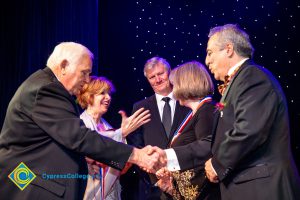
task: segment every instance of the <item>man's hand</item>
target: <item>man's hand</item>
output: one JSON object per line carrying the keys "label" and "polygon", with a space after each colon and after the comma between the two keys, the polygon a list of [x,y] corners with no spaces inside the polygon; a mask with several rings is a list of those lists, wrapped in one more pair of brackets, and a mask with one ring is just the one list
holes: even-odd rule
{"label": "man's hand", "polygon": [[147,146],[143,149],[147,150],[147,154],[150,155],[154,153],[158,153],[159,155],[159,159],[161,163],[165,166],[167,163],[167,155],[165,151],[156,146],[151,146],[149,145]]}
{"label": "man's hand", "polygon": [[[159,148],[157,149],[153,147],[149,145],[141,149],[134,148],[132,153],[130,157],[129,158],[128,162],[138,165],[141,168],[149,173],[154,173],[158,170],[166,165],[165,159],[161,158],[161,155],[157,152]],[[157,150],[151,150],[152,148],[156,149]]]}
{"label": "man's hand", "polygon": [[142,125],[150,121],[150,117],[151,115],[149,110],[145,110],[144,108],[141,108],[134,113],[134,114],[129,117],[128,118],[124,110],[123,112],[122,110],[118,112],[121,115],[122,119],[121,128],[123,137],[125,137],[130,133],[134,131]]}
{"label": "man's hand", "polygon": [[219,181],[218,177],[214,170],[212,166],[211,159],[211,157],[207,162],[206,160],[205,167],[206,176],[211,182],[216,183],[220,182]]}

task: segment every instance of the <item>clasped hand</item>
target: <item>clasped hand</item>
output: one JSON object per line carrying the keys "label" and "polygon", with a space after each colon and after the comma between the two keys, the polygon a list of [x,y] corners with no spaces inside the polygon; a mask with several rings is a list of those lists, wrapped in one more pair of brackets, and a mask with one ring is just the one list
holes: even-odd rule
{"label": "clasped hand", "polygon": [[156,172],[156,176],[159,180],[157,181],[155,185],[159,187],[162,191],[166,192],[171,195],[173,195],[173,189],[174,191],[173,184],[173,178],[171,172],[165,167],[162,168]]}
{"label": "clasped hand", "polygon": [[165,151],[157,147],[154,147],[149,145],[141,149],[134,148],[132,153],[128,161],[132,163],[137,165],[144,170],[149,173],[154,173],[163,167],[167,165],[167,159]]}

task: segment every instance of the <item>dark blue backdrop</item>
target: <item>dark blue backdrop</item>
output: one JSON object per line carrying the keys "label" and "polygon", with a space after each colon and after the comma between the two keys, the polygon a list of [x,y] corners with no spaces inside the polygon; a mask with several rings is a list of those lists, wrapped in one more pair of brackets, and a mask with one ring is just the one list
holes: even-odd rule
{"label": "dark blue backdrop", "polygon": [[[94,53],[95,59],[94,65],[98,66],[99,59],[98,54],[98,0],[79,1],[65,0],[48,0],[44,1],[34,0],[14,0],[10,1],[1,2],[0,11],[0,25],[1,29],[0,34],[0,50],[1,62],[0,95],[1,99],[0,108],[0,126],[2,126],[7,106],[9,101],[12,97],[18,86],[32,73],[38,69],[44,68],[48,57],[52,51],[55,45],[63,41],[75,41],[84,44]],[[94,73],[97,73],[98,68],[94,66]]]}
{"label": "dark blue backdrop", "polygon": [[[300,96],[297,88],[300,84],[299,74],[300,54],[299,41],[300,29],[300,1],[272,0],[263,1],[243,0],[227,1],[221,0],[201,1],[183,0],[179,1],[171,0],[148,0],[120,1],[101,1],[99,9],[100,17],[100,30],[99,34],[100,48],[99,62],[100,66],[100,74],[108,77],[115,84],[117,91],[114,95],[111,108],[106,117],[114,126],[119,126],[120,118],[116,112],[120,109],[124,109],[130,113],[132,104],[136,101],[149,96],[153,93],[143,74],[143,67],[146,60],[156,55],[166,58],[173,67],[186,61],[195,60],[205,63],[207,36],[211,27],[228,23],[238,24],[249,33],[252,42],[255,48],[254,60],[259,64],[269,69],[280,82],[286,95],[289,107],[291,127],[291,138],[292,148],[295,156],[300,154],[299,150],[300,140],[299,132],[300,116]],[[217,101],[219,97],[217,93],[215,97]],[[299,167],[300,165],[299,159],[296,160]]]}

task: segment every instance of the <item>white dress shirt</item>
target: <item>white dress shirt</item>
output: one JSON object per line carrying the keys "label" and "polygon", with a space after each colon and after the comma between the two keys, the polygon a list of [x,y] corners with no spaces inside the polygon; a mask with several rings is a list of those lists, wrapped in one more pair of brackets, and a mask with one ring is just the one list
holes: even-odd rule
{"label": "white dress shirt", "polygon": [[157,103],[160,116],[161,121],[162,119],[163,110],[165,103],[166,102],[162,100],[162,98],[167,97],[171,98],[170,99],[169,103],[171,108],[171,123],[173,123],[173,119],[174,117],[176,105],[176,100],[174,98],[173,93],[172,91],[169,95],[165,96],[159,94],[155,94],[156,99]]}

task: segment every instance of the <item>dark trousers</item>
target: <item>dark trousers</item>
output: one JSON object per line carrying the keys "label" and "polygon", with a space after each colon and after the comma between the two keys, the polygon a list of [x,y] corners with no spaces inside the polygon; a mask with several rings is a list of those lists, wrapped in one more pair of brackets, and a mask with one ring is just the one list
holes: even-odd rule
{"label": "dark trousers", "polygon": [[170,200],[172,199],[170,195],[163,193],[158,187],[154,186],[154,183],[151,183],[150,179],[148,174],[137,167],[133,166],[132,168],[127,171],[127,173],[121,176],[120,181],[122,188],[121,196],[122,200]]}

